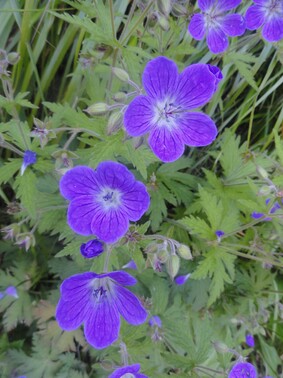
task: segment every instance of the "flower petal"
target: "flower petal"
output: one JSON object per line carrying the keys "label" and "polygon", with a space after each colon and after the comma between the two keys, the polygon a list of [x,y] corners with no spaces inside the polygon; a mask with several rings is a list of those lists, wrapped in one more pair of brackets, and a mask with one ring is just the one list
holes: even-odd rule
{"label": "flower petal", "polygon": [[87,340],[94,348],[99,349],[106,348],[118,339],[119,335],[120,323],[120,319],[119,314],[115,306],[107,300],[104,300],[96,304],[85,323],[84,332]]}
{"label": "flower petal", "polygon": [[89,295],[82,297],[79,301],[75,302],[71,301],[65,302],[62,298],[58,303],[55,316],[59,326],[66,331],[71,331],[77,329],[84,321],[87,315],[90,310]]}
{"label": "flower petal", "polygon": [[201,40],[204,38],[206,29],[205,28],[205,20],[203,15],[201,14],[194,14],[189,24],[188,29],[189,33],[191,34],[193,38],[197,40]]}
{"label": "flower petal", "polygon": [[84,195],[86,196],[77,197],[71,201],[68,209],[67,218],[68,223],[71,228],[77,233],[86,236],[92,235],[92,231],[91,224],[93,219],[95,215],[101,207],[98,203],[94,202],[94,197],[90,195]]}
{"label": "flower petal", "polygon": [[210,117],[203,113],[192,112],[188,112],[183,115],[179,122],[180,128],[182,130],[183,134],[182,138],[185,144],[194,147],[199,147],[208,145],[212,143],[215,139],[217,135],[217,129],[215,124]]}
{"label": "flower petal", "polygon": [[161,100],[165,98],[169,95],[174,94],[178,77],[178,70],[177,65],[173,61],[168,59],[164,57],[159,57],[154,59],[147,63],[144,70],[142,79],[144,88],[149,96],[153,98]]}
{"label": "flower petal", "polygon": [[64,280],[60,287],[61,296],[64,301],[74,301],[79,300],[82,295],[84,295],[84,292],[89,292],[87,293],[91,294],[91,281],[97,277],[99,276],[96,273],[92,272],[85,272],[87,273],[77,274],[72,276]]}
{"label": "flower petal", "polygon": [[134,364],[132,365],[131,365],[116,369],[112,374],[110,374],[108,378],[119,378],[123,377],[126,373],[133,374],[135,378],[137,376],[136,374],[140,369],[140,364]]}
{"label": "flower petal", "polygon": [[144,134],[148,132],[152,125],[152,120],[154,117],[154,113],[151,99],[147,96],[137,96],[128,106],[124,115],[124,123],[127,133],[132,136],[136,137]]}
{"label": "flower petal", "polygon": [[137,281],[133,276],[126,272],[122,271],[113,271],[113,272],[102,274],[99,275],[100,278],[107,277],[108,277],[115,281],[121,285],[125,285],[130,286],[134,285],[138,282]]}
{"label": "flower petal", "polygon": [[210,51],[215,54],[221,53],[225,51],[228,47],[229,43],[228,44],[228,39],[224,32],[218,27],[210,28],[207,34],[207,43]]}
{"label": "flower petal", "polygon": [[207,11],[214,5],[215,1],[216,0],[198,0],[198,5],[201,10],[205,12],[206,11]]}
{"label": "flower petal", "polygon": [[277,42],[283,38],[283,17],[278,16],[274,16],[264,24],[262,31],[262,36],[269,42]]}
{"label": "flower petal", "polygon": [[243,0],[218,0],[217,3],[217,9],[220,11],[227,11],[237,7],[242,1]]}
{"label": "flower petal", "polygon": [[129,227],[129,222],[126,214],[121,211],[112,209],[104,210],[99,208],[92,220],[91,227],[92,233],[94,234],[101,240],[108,243],[114,243],[124,236],[127,231]]}
{"label": "flower petal", "polygon": [[184,143],[181,138],[179,132],[177,128],[173,128],[169,129],[167,126],[162,127],[158,126],[151,132],[149,137],[148,142],[151,148],[157,157],[164,162],[171,162],[176,160],[183,154],[184,150]]}
{"label": "flower petal", "polygon": [[94,170],[88,167],[84,166],[78,166],[73,168],[66,172],[64,176],[60,179],[60,191],[62,196],[69,200],[71,200],[76,197],[83,195],[92,194],[99,190],[99,184],[96,178],[96,174]]}
{"label": "flower petal", "polygon": [[210,69],[210,66],[205,64],[193,64],[188,67],[181,73],[179,77],[178,86],[176,92],[176,98],[175,102],[185,108],[189,109],[193,109],[202,106],[208,102],[211,98],[215,92],[216,84],[217,79],[214,74]]}
{"label": "flower petal", "polygon": [[250,7],[247,10],[245,17],[246,21],[246,25],[247,29],[252,30],[258,29],[258,28],[262,26],[265,20],[265,12],[263,8],[259,6],[254,5]]}
{"label": "flower petal", "polygon": [[129,323],[133,325],[137,325],[141,324],[146,321],[147,316],[147,312],[141,304],[138,298],[132,293],[128,290],[121,286],[115,284],[115,297],[113,297],[113,302],[114,300],[118,310],[125,320]]}
{"label": "flower petal", "polygon": [[246,30],[245,19],[239,14],[229,14],[225,16],[221,22],[221,27],[225,33],[226,34],[231,37],[235,37],[244,34],[245,30]]}
{"label": "flower petal", "polygon": [[144,184],[140,182],[136,182],[131,189],[123,194],[122,198],[123,206],[123,211],[125,211],[131,221],[138,221],[142,216],[148,209],[150,204],[150,199],[149,195],[146,190],[146,188]]}
{"label": "flower petal", "polygon": [[97,167],[96,171],[98,180],[101,184],[102,187],[108,187],[108,186],[112,189],[116,189],[128,191],[135,183],[135,176],[130,172],[126,166],[117,162],[110,161],[106,161],[100,163]]}

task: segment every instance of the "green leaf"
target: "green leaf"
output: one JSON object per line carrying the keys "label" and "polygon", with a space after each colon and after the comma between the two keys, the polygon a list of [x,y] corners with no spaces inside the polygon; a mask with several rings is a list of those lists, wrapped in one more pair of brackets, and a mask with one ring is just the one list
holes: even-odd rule
{"label": "green leaf", "polygon": [[36,177],[32,170],[28,167],[22,176],[17,176],[17,177],[15,181],[15,185],[17,189],[17,194],[16,192],[17,198],[21,199],[21,204],[32,218],[36,218],[36,202],[35,200],[37,197],[38,192],[36,188]]}
{"label": "green leaf", "polygon": [[20,159],[10,159],[10,161],[5,163],[4,165],[0,167],[0,184],[5,183],[11,179],[16,172],[20,169],[22,162],[22,160]]}

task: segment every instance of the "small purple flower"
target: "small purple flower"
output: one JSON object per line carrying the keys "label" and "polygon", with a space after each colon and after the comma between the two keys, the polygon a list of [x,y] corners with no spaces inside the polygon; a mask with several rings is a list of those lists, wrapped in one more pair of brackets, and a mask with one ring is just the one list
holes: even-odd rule
{"label": "small purple flower", "polygon": [[103,245],[99,240],[95,239],[91,240],[86,243],[83,243],[80,248],[80,251],[83,257],[88,258],[93,258],[98,256],[103,253],[104,249]]}
{"label": "small purple flower", "polygon": [[252,334],[247,334],[246,337],[246,343],[249,347],[253,348],[255,346],[255,342],[254,338]]}
{"label": "small purple flower", "polygon": [[20,172],[22,176],[24,172],[28,166],[33,164],[36,163],[37,159],[36,153],[32,151],[28,150],[26,150],[24,154],[24,156],[23,161]]}
{"label": "small purple flower", "polygon": [[277,42],[283,38],[283,4],[282,0],[254,0],[255,4],[249,7],[245,15],[247,27],[250,30],[254,30],[262,27],[262,34],[263,38],[270,42]]}
{"label": "small purple flower", "polygon": [[159,316],[155,315],[150,318],[148,324],[149,322],[150,327],[154,327],[155,326],[159,328],[162,328],[162,322]]}
{"label": "small purple flower", "polygon": [[217,230],[216,232],[215,230],[215,234],[217,237],[218,242],[220,242],[222,238],[225,234],[225,232],[221,230]]}
{"label": "small purple flower", "polygon": [[17,290],[16,287],[12,286],[8,286],[10,287],[7,287],[5,291],[6,295],[11,296],[15,298],[18,298]]}
{"label": "small purple flower", "polygon": [[[278,210],[282,208],[278,202],[275,202],[270,210],[269,209],[269,214],[273,214]],[[266,214],[259,212],[253,212],[251,215],[251,217],[255,219],[259,219],[263,217]],[[262,220],[265,221],[270,221],[273,219],[270,217],[266,217]],[[265,202],[267,206],[271,200],[269,197]]]}
{"label": "small purple flower", "polygon": [[193,38],[197,40],[202,40],[206,35],[207,44],[210,51],[215,54],[222,53],[227,49],[229,44],[228,37],[235,37],[244,34],[246,27],[244,18],[239,14],[227,14],[228,11],[238,6],[241,2],[241,0],[198,0],[198,5],[202,12],[194,15],[191,20],[188,29]]}
{"label": "small purple flower", "polygon": [[191,275],[190,273],[186,275],[182,275],[175,278],[175,280],[174,280],[177,285],[181,285],[185,284],[187,280],[188,280]]}
{"label": "small purple flower", "polygon": [[252,364],[245,362],[237,362],[232,368],[228,376],[228,378],[257,378],[257,373],[255,368]]}
{"label": "small purple flower", "polygon": [[110,161],[106,161],[99,164],[95,170],[85,166],[78,166],[66,172],[60,182],[60,189],[62,196],[71,201],[68,210],[67,218],[69,226],[76,232],[82,235],[88,236],[92,234],[96,235],[100,240],[110,243],[114,243],[126,233],[129,227],[129,221],[138,221],[149,207],[150,199],[145,186],[142,182],[136,181],[134,175],[123,165],[119,163]]}
{"label": "small purple flower", "polygon": [[146,375],[142,374],[139,373],[140,368],[140,364],[132,364],[134,365],[130,365],[120,368],[116,369],[112,374],[110,374],[108,378],[148,378]]}
{"label": "small purple flower", "polygon": [[5,296],[3,292],[0,292],[0,301],[3,297],[4,299],[4,295]]}
{"label": "small purple flower", "polygon": [[125,128],[129,135],[136,137],[149,133],[148,143],[158,158],[164,162],[171,162],[176,160],[184,153],[185,145],[193,147],[207,146],[213,142],[217,134],[217,127],[210,117],[203,113],[191,111],[206,104],[210,100],[217,89],[218,84],[222,77],[222,73],[217,67],[205,64],[194,64],[186,68],[182,73],[178,75],[178,68],[175,62],[164,57],[159,57],[148,62],[144,70],[142,79],[146,94],[138,96],[129,104],[124,116]]}
{"label": "small purple flower", "polygon": [[106,348],[118,339],[120,327],[120,314],[129,323],[133,325],[139,325],[146,321],[147,313],[136,296],[123,286],[130,286],[136,284],[136,279],[126,272],[120,271],[116,271],[111,273],[97,274],[93,272],[88,272],[72,276],[63,281],[60,288],[61,296],[56,311],[56,318],[60,327],[66,331],[71,331],[76,329],[83,323],[86,340],[95,348],[99,349]]}
{"label": "small purple flower", "polygon": [[125,269],[127,268],[130,269],[137,270],[137,266],[134,260],[131,260],[121,268]]}

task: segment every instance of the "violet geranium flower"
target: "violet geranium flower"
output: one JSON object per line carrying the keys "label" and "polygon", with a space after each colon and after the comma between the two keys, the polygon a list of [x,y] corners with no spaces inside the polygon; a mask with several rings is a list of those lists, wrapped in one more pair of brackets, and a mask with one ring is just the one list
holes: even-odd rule
{"label": "violet geranium flower", "polygon": [[133,325],[139,325],[146,321],[147,313],[136,296],[123,286],[136,285],[136,279],[126,272],[120,271],[115,271],[110,273],[98,274],[92,272],[88,272],[72,276],[63,281],[60,288],[61,296],[56,311],[56,318],[59,325],[64,331],[71,331],[76,329],[83,323],[86,340],[95,348],[100,349],[107,347],[117,340],[119,336],[120,322],[120,314],[129,323]]}
{"label": "violet geranium flower", "polygon": [[207,44],[210,51],[215,54],[222,53],[227,49],[229,44],[228,37],[234,37],[243,35],[246,29],[244,18],[239,14],[227,14],[228,11],[238,6],[241,2],[241,0],[198,0],[198,5],[202,12],[194,15],[191,20],[188,29],[189,33],[197,40],[202,40],[206,35]]}
{"label": "violet geranium flower", "polygon": [[36,153],[30,150],[26,150],[24,153],[23,161],[20,172],[22,176],[28,166],[33,164],[36,163],[37,159]]}
{"label": "violet geranium flower", "polygon": [[87,166],[78,166],[66,172],[60,182],[60,190],[62,195],[67,199],[71,201],[68,210],[67,218],[69,226],[76,232],[82,235],[88,236],[94,234],[102,241],[110,243],[114,243],[127,232],[129,225],[129,221],[138,221],[149,207],[150,199],[145,186],[142,182],[136,181],[134,175],[123,165],[119,163],[110,161],[99,163],[95,171]]}
{"label": "violet geranium flower", "polygon": [[252,364],[245,362],[237,362],[232,368],[228,376],[228,378],[257,378],[257,373],[255,368]]}
{"label": "violet geranium flower", "polygon": [[116,369],[108,378],[149,378],[146,375],[142,374],[139,373],[140,368],[140,364],[132,364],[134,365],[130,365],[120,368]]}
{"label": "violet geranium flower", "polygon": [[[280,204],[276,201],[273,205],[271,209],[269,210],[269,214],[274,214],[276,211],[281,209],[281,208]],[[262,218],[265,214],[260,212],[252,212],[251,217],[254,219],[258,219]],[[263,218],[263,221],[270,221],[273,219],[270,217],[267,217]],[[266,199],[265,203],[266,203],[267,206],[271,200],[270,198]],[[282,202],[283,204],[283,201]]]}
{"label": "violet geranium flower", "polygon": [[217,88],[219,82],[222,78],[222,73],[217,67],[205,64],[194,64],[188,67],[179,75],[176,63],[164,57],[159,57],[148,62],[144,70],[142,79],[146,94],[137,96],[128,106],[124,116],[124,122],[127,133],[134,137],[149,133],[149,145],[158,158],[164,162],[171,162],[177,160],[183,153],[186,145],[194,147],[206,146],[213,142],[217,134],[217,130],[215,124],[210,117],[203,113],[191,111],[206,104],[212,97]]}
{"label": "violet geranium flower", "polygon": [[262,34],[263,38],[270,42],[277,42],[283,38],[283,4],[282,0],[253,0],[255,4],[248,8],[245,17],[248,30],[254,30],[262,27]]}
{"label": "violet geranium flower", "polygon": [[255,344],[255,342],[254,338],[252,334],[247,334],[245,339],[246,343],[249,347],[254,348]]}

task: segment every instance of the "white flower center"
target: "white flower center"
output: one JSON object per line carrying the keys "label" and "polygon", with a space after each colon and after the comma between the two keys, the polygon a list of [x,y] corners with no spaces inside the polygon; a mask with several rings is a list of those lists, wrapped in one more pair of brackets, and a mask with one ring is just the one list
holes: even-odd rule
{"label": "white flower center", "polygon": [[106,297],[110,295],[108,294],[111,290],[113,285],[111,280],[107,277],[103,278],[96,278],[91,281],[92,295],[92,300],[97,303],[101,302],[108,299],[109,298]]}
{"label": "white flower center", "polygon": [[121,193],[119,190],[110,188],[109,187],[105,187],[99,194],[97,199],[102,205],[105,210],[114,209],[118,208],[121,203]]}
{"label": "white flower center", "polygon": [[130,373],[127,373],[123,375],[119,378],[135,378],[135,375],[134,375]]}
{"label": "white flower center", "polygon": [[176,119],[181,115],[179,114],[183,112],[183,110],[180,106],[174,103],[174,100],[170,99],[166,99],[164,100],[156,103],[154,109],[154,118],[153,120],[154,124],[161,126],[168,126],[166,127],[171,128],[175,127],[176,123]]}
{"label": "white flower center", "polygon": [[283,5],[281,0],[271,0],[269,5],[263,6],[266,7],[266,15],[267,17],[271,17],[275,15],[281,15],[282,17],[283,11]]}

